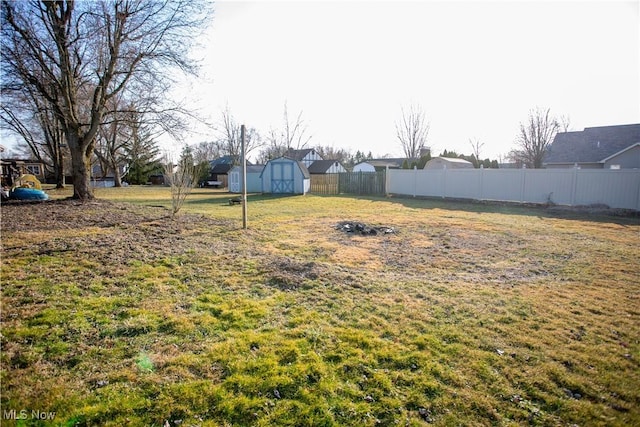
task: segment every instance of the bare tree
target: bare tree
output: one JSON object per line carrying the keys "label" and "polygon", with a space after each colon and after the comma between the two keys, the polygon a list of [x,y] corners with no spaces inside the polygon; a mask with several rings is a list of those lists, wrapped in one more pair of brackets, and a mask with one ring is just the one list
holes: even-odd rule
{"label": "bare tree", "polygon": [[271,129],[266,139],[266,144],[263,144],[263,148],[258,156],[259,162],[265,162],[270,159],[279,157],[285,154],[288,149],[302,149],[306,147],[313,136],[307,134],[308,128],[303,118],[303,111],[299,112],[294,123],[290,119],[286,101],[284,105],[283,124],[283,128],[279,130],[277,129]]}
{"label": "bare tree", "polygon": [[407,159],[415,159],[420,157],[421,152],[426,146],[430,125],[427,121],[424,113],[420,105],[412,104],[407,111],[402,107],[402,116],[399,122],[396,122],[396,135],[403,149],[405,155]]}
{"label": "bare tree", "polygon": [[3,70],[11,77],[7,80],[18,88],[27,86],[38,92],[55,114],[61,125],[71,154],[74,197],[83,200],[94,198],[90,183],[90,165],[97,134],[107,110],[107,101],[135,85],[155,90],[166,89],[171,82],[169,70],[177,68],[185,72],[195,72],[195,67],[186,55],[195,31],[203,27],[207,19],[208,3],[189,0],[162,1],[124,0],[89,2],[76,2],[72,0],[44,1],[33,0],[17,2],[2,0],[2,34]]}
{"label": "bare tree", "polygon": [[220,148],[220,144],[218,142],[210,141],[204,141],[194,145],[193,150],[194,161],[197,163],[208,162],[219,157],[222,152]]}
{"label": "bare tree", "polygon": [[282,135],[284,144],[287,148],[298,149],[302,149],[306,147],[312,137],[311,135],[307,135],[307,126],[302,117],[303,113],[301,110],[297,116],[295,122],[291,122],[289,117],[287,104],[285,101],[284,108],[284,127]]}
{"label": "bare tree", "polygon": [[282,138],[278,131],[271,129],[268,134],[266,138],[266,144],[263,144],[263,148],[261,149],[257,159],[258,163],[264,164],[271,159],[277,158],[283,156],[288,149],[286,143],[284,143]]}
{"label": "bare tree", "polygon": [[567,115],[561,115],[559,119],[559,132],[569,132],[571,127],[571,120],[569,116]]}
{"label": "bare tree", "polygon": [[[220,150],[228,154],[239,164],[239,160],[241,155],[241,124],[237,123],[231,113],[228,106],[222,111],[222,119],[221,126],[222,138],[220,142]],[[246,155],[263,145],[258,131],[254,128],[245,128],[245,151]]]}
{"label": "bare tree", "polygon": [[193,158],[188,149],[181,157],[176,166],[169,155],[166,155],[163,164],[165,182],[170,186],[171,191],[172,209],[171,209],[173,218],[177,214],[183,205],[187,197],[191,192],[196,183],[198,174],[197,167],[194,163]]}
{"label": "bare tree", "polygon": [[519,160],[524,164],[532,168],[541,168],[545,153],[552,142],[560,126],[559,122],[555,117],[551,115],[550,109],[543,109],[539,108],[530,110],[527,122],[520,124],[520,131],[516,140],[517,147],[512,153],[512,158]]}
{"label": "bare tree", "polygon": [[480,155],[481,157],[481,150],[484,145],[484,143],[480,142],[481,141],[476,138],[472,138],[474,139],[469,139],[469,142],[472,148],[472,154],[475,160],[474,162],[474,166],[475,168],[479,168],[482,161]]}
{"label": "bare tree", "polygon": [[[105,114],[105,122],[100,127],[96,137],[96,141],[94,152],[97,158],[104,176],[111,170],[114,174],[114,187],[122,187],[121,166],[125,163],[126,155],[126,147],[132,142],[131,131],[132,124],[128,118],[133,115],[120,112],[120,104],[123,102],[119,96],[115,96],[107,101],[106,107],[109,108],[109,112]],[[136,110],[132,105],[129,110]]]}
{"label": "bare tree", "polygon": [[3,101],[0,107],[0,126],[21,138],[28,148],[28,155],[42,162],[47,170],[53,173],[57,188],[64,188],[64,157],[67,152],[64,135],[61,125],[55,113],[49,108],[45,100],[38,96],[35,91],[27,89],[23,91],[11,91],[11,96],[3,97]]}
{"label": "bare tree", "polygon": [[335,160],[344,163],[348,162],[352,156],[350,152],[347,150],[330,146],[316,146],[315,149],[318,154],[325,160]]}

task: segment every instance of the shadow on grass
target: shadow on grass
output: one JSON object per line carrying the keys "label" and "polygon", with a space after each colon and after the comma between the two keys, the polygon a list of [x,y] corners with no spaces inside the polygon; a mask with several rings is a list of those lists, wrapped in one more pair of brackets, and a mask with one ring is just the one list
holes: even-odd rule
{"label": "shadow on grass", "polygon": [[[223,192],[218,190],[218,192],[213,194],[209,197],[203,198],[202,195],[206,193],[207,190],[199,192],[192,192],[191,196],[199,196],[198,198],[188,197],[185,202],[185,204],[193,205],[204,204],[218,204],[231,207],[234,206],[238,206],[238,204],[230,204],[230,199],[242,198],[242,195],[237,193],[232,193],[225,191]],[[302,195],[286,194],[249,193],[247,196],[248,203],[255,202],[302,197],[306,197]]]}
{"label": "shadow on grass", "polygon": [[405,196],[372,196],[341,194],[339,195],[314,195],[315,197],[338,198],[346,198],[397,203],[409,208],[430,210],[437,209],[449,211],[463,211],[468,212],[530,216],[540,218],[548,218],[587,221],[603,223],[613,223],[624,226],[635,226],[640,225],[640,212],[631,210],[619,209],[611,209],[595,207],[582,207],[552,206],[540,204],[496,201],[477,201],[462,199],[449,199]]}

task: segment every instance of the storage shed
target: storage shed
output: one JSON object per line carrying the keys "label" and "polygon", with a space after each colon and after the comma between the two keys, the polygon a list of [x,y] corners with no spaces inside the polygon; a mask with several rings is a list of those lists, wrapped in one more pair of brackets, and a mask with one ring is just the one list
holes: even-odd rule
{"label": "storage shed", "polygon": [[428,161],[425,165],[424,169],[473,169],[474,167],[472,163],[466,160],[459,158],[436,157]]}
{"label": "storage shed", "polygon": [[[247,193],[257,193],[262,192],[262,184],[261,175],[265,165],[248,165],[246,173],[247,181]],[[229,172],[229,192],[236,193],[242,192],[242,171],[240,166],[234,166]]]}
{"label": "storage shed", "polygon": [[261,174],[262,188],[262,193],[285,194],[306,194],[310,188],[310,175],[306,166],[301,162],[285,157],[281,157],[268,161]]}

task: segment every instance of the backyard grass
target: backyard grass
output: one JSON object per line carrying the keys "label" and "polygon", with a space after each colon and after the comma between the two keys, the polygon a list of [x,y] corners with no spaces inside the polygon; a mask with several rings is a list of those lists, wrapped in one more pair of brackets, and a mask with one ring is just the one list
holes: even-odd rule
{"label": "backyard grass", "polygon": [[[313,426],[462,425],[621,426],[640,425],[640,222],[637,218],[587,215],[536,208],[394,198],[357,198],[342,196],[249,197],[249,230],[241,230],[241,207],[228,205],[229,193],[196,188],[175,220],[169,215],[170,192],[159,186],[96,190],[98,200],[82,205],[69,201],[2,205],[1,391],[2,425],[129,426]],[[344,219],[393,227],[396,233],[362,236],[339,232],[334,225]],[[55,200],[70,195],[67,190],[50,192]]]}

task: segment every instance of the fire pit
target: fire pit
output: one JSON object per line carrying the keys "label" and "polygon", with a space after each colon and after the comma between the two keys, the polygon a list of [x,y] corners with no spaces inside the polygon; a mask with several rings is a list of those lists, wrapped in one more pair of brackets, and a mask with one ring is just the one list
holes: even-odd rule
{"label": "fire pit", "polygon": [[366,236],[374,236],[380,234],[395,234],[396,230],[392,227],[388,226],[371,226],[361,222],[355,221],[342,221],[335,225],[335,229],[347,233],[351,233]]}

